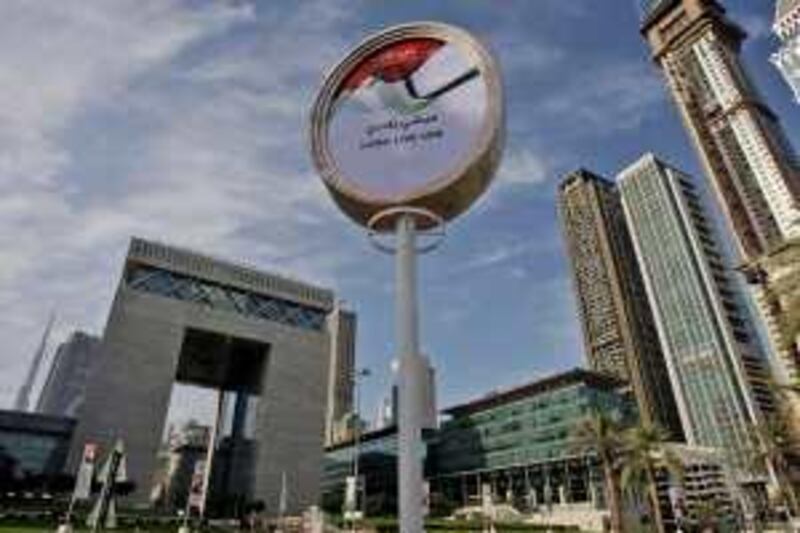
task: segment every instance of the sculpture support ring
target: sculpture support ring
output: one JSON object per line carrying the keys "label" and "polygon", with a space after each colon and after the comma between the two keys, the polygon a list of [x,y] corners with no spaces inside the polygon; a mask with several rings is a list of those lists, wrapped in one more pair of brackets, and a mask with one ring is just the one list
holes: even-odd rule
{"label": "sculpture support ring", "polygon": [[396,226],[403,217],[410,217],[414,219],[418,228],[428,228],[416,233],[416,238],[424,241],[415,243],[415,253],[424,254],[432,251],[440,246],[446,235],[446,221],[434,212],[424,208],[407,206],[399,206],[385,209],[372,216],[366,224],[370,241],[375,248],[387,254],[395,254],[398,248],[397,244],[390,241],[396,234]]}

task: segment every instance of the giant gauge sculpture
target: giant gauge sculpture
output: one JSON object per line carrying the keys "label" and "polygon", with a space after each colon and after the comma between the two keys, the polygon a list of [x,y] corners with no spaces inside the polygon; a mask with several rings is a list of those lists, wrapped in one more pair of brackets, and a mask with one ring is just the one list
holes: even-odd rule
{"label": "giant gauge sculpture", "polygon": [[391,27],[364,40],[329,73],[316,99],[311,116],[311,142],[314,164],[336,203],[354,221],[367,228],[378,249],[396,254],[396,311],[399,401],[399,499],[401,532],[418,533],[423,529],[422,505],[424,497],[421,451],[421,425],[425,410],[426,361],[419,351],[416,278],[416,254],[432,250],[442,241],[445,223],[466,210],[488,187],[501,157],[504,129],[502,86],[496,62],[479,41],[463,30],[441,23],[421,22]]}

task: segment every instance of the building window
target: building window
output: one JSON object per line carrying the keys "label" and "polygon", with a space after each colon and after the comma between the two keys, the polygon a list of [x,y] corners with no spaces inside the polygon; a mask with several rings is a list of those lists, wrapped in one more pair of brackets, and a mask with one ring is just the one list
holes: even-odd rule
{"label": "building window", "polygon": [[297,328],[319,331],[323,329],[327,314],[323,310],[278,298],[218,284],[205,280],[149,266],[134,266],[128,269],[126,278],[127,286],[134,290],[201,305],[212,309],[237,313],[245,316],[262,319]]}

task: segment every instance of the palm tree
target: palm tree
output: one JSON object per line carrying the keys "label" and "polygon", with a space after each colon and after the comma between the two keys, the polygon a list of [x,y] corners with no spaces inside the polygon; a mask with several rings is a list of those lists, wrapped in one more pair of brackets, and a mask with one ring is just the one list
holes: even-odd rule
{"label": "palm tree", "polygon": [[789,466],[787,459],[787,453],[791,452],[793,443],[785,422],[777,416],[772,416],[763,421],[752,426],[752,433],[755,439],[753,450],[753,460],[759,465],[769,464],[774,472],[789,512],[793,516],[797,516],[800,511],[796,494],[788,474]]}
{"label": "palm tree", "polygon": [[656,470],[663,467],[680,478],[682,474],[681,462],[674,454],[663,445],[670,438],[668,433],[660,427],[646,424],[637,426],[627,431],[624,436],[625,450],[624,464],[622,470],[622,486],[627,489],[644,488],[647,494],[654,522],[659,533],[665,533],[656,480]]}
{"label": "palm tree", "polygon": [[600,461],[604,477],[606,496],[611,517],[611,528],[614,533],[624,533],[621,502],[622,502],[619,478],[619,460],[622,450],[622,428],[618,421],[605,413],[599,412],[594,412],[579,422],[573,432],[573,438],[576,448],[582,453],[594,453]]}

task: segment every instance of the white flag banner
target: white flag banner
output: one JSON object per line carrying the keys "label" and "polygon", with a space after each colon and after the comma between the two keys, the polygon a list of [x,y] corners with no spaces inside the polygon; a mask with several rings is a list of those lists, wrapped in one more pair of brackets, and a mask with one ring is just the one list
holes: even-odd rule
{"label": "white flag banner", "polygon": [[96,443],[85,443],[81,463],[79,467],[74,488],[73,499],[77,501],[82,500],[88,500],[91,495],[92,484],[94,477],[97,449]]}
{"label": "white flag banner", "polygon": [[494,515],[494,507],[492,489],[491,485],[487,483],[483,483],[481,487],[482,505],[482,511],[484,516],[491,519]]}
{"label": "white flag banner", "polygon": [[351,513],[356,510],[356,500],[357,496],[356,491],[357,490],[356,483],[356,478],[353,476],[348,476],[346,479],[344,509],[345,513]]}

